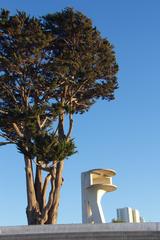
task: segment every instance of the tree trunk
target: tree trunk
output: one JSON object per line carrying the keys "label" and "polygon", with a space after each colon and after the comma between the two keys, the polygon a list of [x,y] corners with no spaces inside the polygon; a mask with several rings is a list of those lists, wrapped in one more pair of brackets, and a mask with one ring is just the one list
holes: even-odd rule
{"label": "tree trunk", "polygon": [[38,204],[36,198],[36,196],[34,184],[33,170],[32,165],[32,160],[26,156],[25,157],[25,165],[26,179],[27,197],[27,207],[26,211],[28,223],[30,225],[35,224],[39,224],[39,218],[40,212]]}
{"label": "tree trunk", "polygon": [[42,211],[43,206],[43,202],[42,189],[42,171],[39,166],[36,166],[36,171],[35,182],[34,184],[35,188],[36,198],[39,204],[40,211]]}
{"label": "tree trunk", "polygon": [[[58,211],[59,204],[60,198],[60,192],[62,184],[62,175],[64,163],[64,159],[63,161],[58,161],[56,165],[53,166],[53,169],[50,170],[48,175],[46,177],[43,184],[42,183],[42,169],[38,166],[36,166],[36,169],[35,180],[34,182],[34,177],[32,164],[32,160],[26,156],[25,157],[25,165],[26,177],[27,195],[27,199],[28,205],[26,210],[28,222],[29,225],[34,224],[53,224],[57,223]],[[61,113],[59,117],[58,135],[60,140],[63,140],[65,136],[64,131],[64,113]],[[48,201],[46,201],[46,191],[49,180],[51,184],[51,189],[48,197]]]}
{"label": "tree trunk", "polygon": [[57,223],[58,213],[59,204],[60,198],[60,192],[62,184],[62,175],[64,164],[64,160],[57,163],[57,168],[55,182],[55,186],[54,197],[52,205],[48,214],[48,217],[47,224],[55,224]]}
{"label": "tree trunk", "polygon": [[[59,204],[60,198],[60,192],[62,184],[62,175],[64,164],[64,160],[62,160],[57,163],[56,172],[55,183],[55,187],[54,196],[53,202],[48,214],[48,219],[47,224],[55,224],[57,223],[58,213]],[[59,116],[58,132],[58,136],[60,141],[64,139],[66,137],[64,133],[64,111],[62,110]],[[63,102],[62,100],[62,104],[63,106]]]}
{"label": "tree trunk", "polygon": [[[52,174],[50,178],[48,178],[49,176],[48,174],[47,176],[42,187],[42,170],[37,166],[36,165],[36,170],[35,183],[34,180],[32,164],[32,160],[27,157],[25,157],[25,166],[26,176],[27,198],[27,203],[28,203],[26,211],[28,223],[28,225],[47,224],[53,224],[57,223],[58,210],[60,197],[60,192],[62,184],[62,174],[64,163],[64,161],[59,162],[57,163],[57,167],[54,169]],[[45,199],[47,184],[48,186],[49,180],[51,183],[51,188],[48,199],[47,203],[45,203],[44,199]]]}

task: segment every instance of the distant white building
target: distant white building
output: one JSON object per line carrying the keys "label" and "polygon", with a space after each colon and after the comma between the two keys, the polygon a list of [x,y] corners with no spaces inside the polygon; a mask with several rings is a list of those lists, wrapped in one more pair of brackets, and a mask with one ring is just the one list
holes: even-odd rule
{"label": "distant white building", "polygon": [[136,209],[134,209],[127,207],[123,208],[121,208],[117,209],[117,221],[123,222],[136,223],[144,222],[143,218],[140,215],[139,211]]}

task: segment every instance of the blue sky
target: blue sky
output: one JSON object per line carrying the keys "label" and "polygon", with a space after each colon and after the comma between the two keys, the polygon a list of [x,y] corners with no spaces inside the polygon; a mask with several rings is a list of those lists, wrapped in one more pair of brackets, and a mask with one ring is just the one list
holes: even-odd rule
{"label": "blue sky", "polygon": [[[138,209],[146,221],[160,221],[160,186],[160,113],[159,109],[160,99],[160,79],[159,75],[160,63],[160,30],[159,26],[160,22],[160,0],[119,0],[96,0],[92,1],[88,0],[47,0],[43,1],[29,0],[25,1],[17,0],[0,0],[0,7],[9,9],[13,15],[16,10],[24,10],[32,15],[40,16],[52,12],[59,11],[65,7],[69,6],[81,11],[86,15],[93,20],[93,23],[101,33],[103,37],[107,37],[114,45],[120,70],[118,76],[119,88],[116,92],[116,99],[111,102],[100,101],[94,105],[90,111],[83,115],[75,117],[75,124],[73,134],[77,145],[78,153],[65,162],[64,177],[65,181],[62,190],[58,223],[81,223],[81,189],[80,176],[81,172],[94,168],[112,168],[116,170],[117,174],[113,181],[118,187],[117,191],[105,195],[102,202],[106,219],[109,223],[116,215],[116,208],[128,206]],[[25,213],[26,203],[25,180],[24,165],[22,155],[18,154],[14,146],[1,147],[0,156],[0,225],[23,225],[27,223]]]}

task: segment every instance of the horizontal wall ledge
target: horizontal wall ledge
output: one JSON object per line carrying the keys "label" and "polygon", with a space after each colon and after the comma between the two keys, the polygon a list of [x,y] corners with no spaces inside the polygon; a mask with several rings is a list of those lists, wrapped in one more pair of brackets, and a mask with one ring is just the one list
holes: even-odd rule
{"label": "horizontal wall ledge", "polygon": [[67,224],[45,225],[19,226],[7,227],[0,227],[0,240],[64,240],[68,239],[83,240],[87,240],[91,239],[96,240],[151,240],[160,240],[160,223],[159,222],[155,223],[118,223],[96,224]]}

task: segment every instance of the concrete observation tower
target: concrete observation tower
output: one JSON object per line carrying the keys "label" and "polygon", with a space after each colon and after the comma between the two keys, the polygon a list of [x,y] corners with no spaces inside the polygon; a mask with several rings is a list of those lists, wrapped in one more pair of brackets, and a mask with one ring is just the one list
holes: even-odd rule
{"label": "concrete observation tower", "polygon": [[81,175],[82,198],[82,223],[105,223],[105,218],[103,212],[103,210],[101,204],[101,200],[103,196],[105,193],[114,191],[118,188],[116,186],[112,184],[112,177],[117,174],[114,170],[108,169],[93,169],[86,172],[83,172]]}

